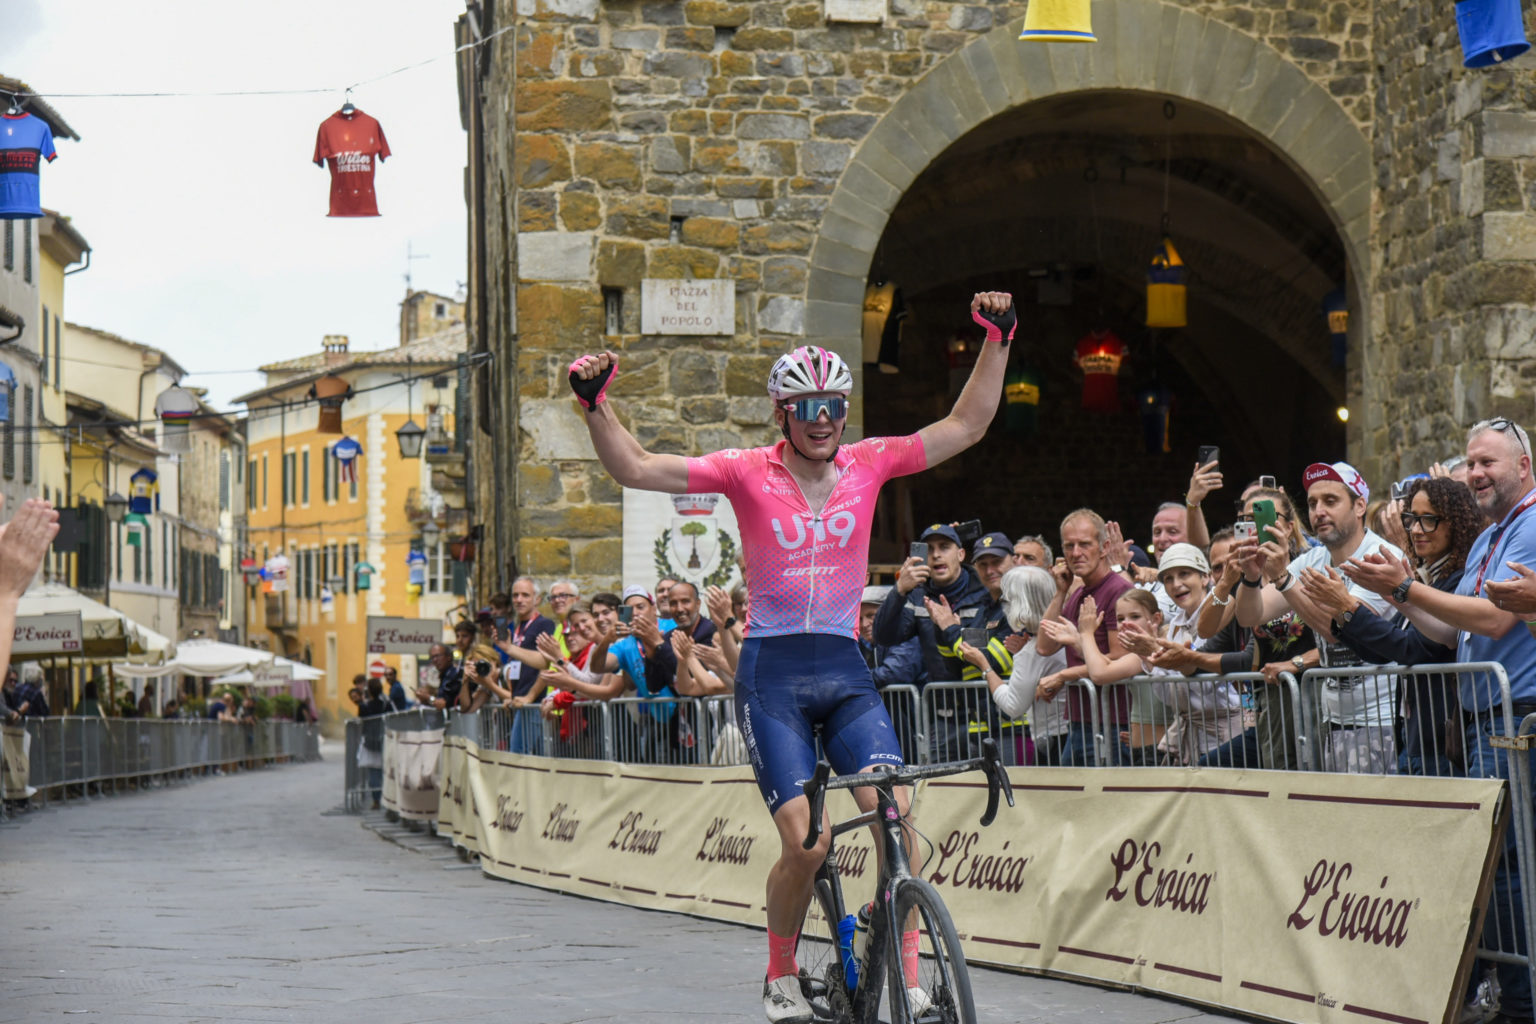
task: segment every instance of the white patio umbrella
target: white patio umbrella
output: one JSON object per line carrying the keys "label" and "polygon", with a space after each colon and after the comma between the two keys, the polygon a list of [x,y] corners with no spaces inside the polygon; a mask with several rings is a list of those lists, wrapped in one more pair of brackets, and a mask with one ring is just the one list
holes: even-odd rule
{"label": "white patio umbrella", "polygon": [[242,669],[216,678],[212,685],[250,685],[259,688],[279,689],[288,686],[295,680],[313,681],[324,677],[324,671],[283,657],[275,657],[271,662],[254,668]]}
{"label": "white patio umbrella", "polygon": [[229,644],[209,639],[184,640],[177,648],[176,657],[163,665],[147,666],[120,664],[113,666],[118,673],[135,678],[160,677],[175,674],[198,676],[219,676],[270,663],[273,658],[271,652]]}

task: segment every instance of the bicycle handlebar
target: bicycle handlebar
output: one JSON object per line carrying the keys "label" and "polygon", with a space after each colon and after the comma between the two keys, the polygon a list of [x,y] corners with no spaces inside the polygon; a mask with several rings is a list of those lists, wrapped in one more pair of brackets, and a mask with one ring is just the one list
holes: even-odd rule
{"label": "bicycle handlebar", "polygon": [[987,775],[988,795],[987,806],[980,820],[982,827],[990,825],[996,817],[1000,796],[1005,798],[1009,807],[1015,806],[1013,791],[994,739],[987,738],[982,741],[983,756],[969,760],[922,766],[884,767],[872,772],[831,777],[831,765],[825,760],[818,762],[812,777],[802,782],[802,789],[810,804],[810,819],[803,849],[810,849],[815,846],[823,829],[822,823],[826,791],[833,789],[850,789],[871,786],[888,791],[897,786],[910,786],[923,779],[960,774],[975,770],[982,770]]}

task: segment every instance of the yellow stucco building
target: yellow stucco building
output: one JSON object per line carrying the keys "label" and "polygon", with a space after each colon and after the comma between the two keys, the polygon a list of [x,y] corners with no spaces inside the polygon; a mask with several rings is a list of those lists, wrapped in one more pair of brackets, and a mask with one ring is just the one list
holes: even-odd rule
{"label": "yellow stucco building", "polygon": [[[364,634],[368,615],[436,619],[447,624],[462,601],[466,574],[450,556],[450,542],[463,514],[462,483],[447,475],[446,449],[451,447],[458,365],[466,349],[464,328],[460,326],[386,350],[353,352],[344,336],[328,336],[320,353],[264,366],[266,386],[239,398],[248,408],[246,486],[248,538],[255,564],[276,572],[278,554],[287,558],[286,579],[251,579],[247,605],[249,640],[321,668],[327,675],[315,685],[315,704],[327,726],[355,712],[347,697],[352,677],[376,662],[396,665],[407,688],[414,688],[418,659],[409,655],[367,655]],[[320,408],[310,396],[311,387],[330,374],[345,380],[353,392],[341,409],[341,433],[320,433]],[[410,419],[430,432],[420,458],[403,459],[395,434]],[[353,481],[346,481],[333,447],[346,436],[362,447]],[[407,559],[413,548],[428,556],[420,586],[410,585]],[[429,520],[441,533],[429,549],[422,541]]]}
{"label": "yellow stucco building", "polygon": [[[69,481],[68,432],[62,429],[68,421],[63,353],[63,326],[65,322],[66,276],[88,268],[91,252],[89,244],[67,217],[46,209],[39,223],[40,245],[37,322],[40,341],[40,431],[38,452],[40,496],[62,507],[72,504],[73,496]],[[45,574],[63,580],[64,559],[55,555],[45,566]]]}

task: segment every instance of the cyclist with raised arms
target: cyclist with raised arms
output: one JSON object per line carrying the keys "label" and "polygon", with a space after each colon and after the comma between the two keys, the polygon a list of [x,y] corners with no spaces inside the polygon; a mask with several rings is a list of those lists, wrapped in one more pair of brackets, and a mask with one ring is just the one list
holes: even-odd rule
{"label": "cyclist with raised arms", "polygon": [[[814,731],[819,725],[827,758],[840,775],[902,763],[899,742],[857,644],[859,605],[867,578],[869,541],[878,488],[887,480],[933,467],[980,441],[997,410],[1016,321],[1010,293],[982,291],[971,300],[972,318],[986,330],[987,342],[950,415],[906,437],[872,438],[842,446],[852,374],[837,353],[805,345],[777,359],[766,383],[783,441],[751,450],[730,449],[697,458],[647,452],[624,427],[605,400],[619,363],[614,352],[581,356],[570,365],[570,383],[584,409],[593,444],[606,470],[622,486],[672,493],[724,493],[732,502],[740,527],[750,608],[736,676],[736,715],[759,785],[781,838],[781,854],[767,878],[768,967],[764,989],[764,1011],[774,1024],[809,1024],[814,1015],[799,986],[795,949],[818,867],[827,855],[830,828],[810,852],[801,846],[809,827],[809,806],[799,784],[812,775],[816,763]],[[918,933],[903,934],[905,977],[917,978]],[[874,790],[852,790],[861,810],[875,808]],[[908,993],[916,1013],[928,1008],[927,994],[913,986]],[[909,792],[900,797],[902,814],[909,812]]]}

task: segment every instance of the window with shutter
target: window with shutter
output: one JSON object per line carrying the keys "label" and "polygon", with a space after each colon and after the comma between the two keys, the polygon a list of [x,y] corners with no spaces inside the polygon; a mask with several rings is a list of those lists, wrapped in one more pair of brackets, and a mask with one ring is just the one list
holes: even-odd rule
{"label": "window with shutter", "polygon": [[14,381],[5,385],[8,392],[8,406],[11,411],[10,418],[6,420],[3,430],[3,456],[0,456],[0,469],[5,479],[13,479],[15,475],[15,425],[16,413],[15,390]]}
{"label": "window with shutter", "polygon": [[23,425],[24,429],[22,443],[23,466],[22,475],[24,485],[33,483],[36,443],[37,445],[34,389],[31,384],[23,385]]}

